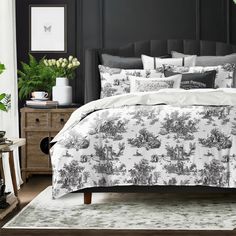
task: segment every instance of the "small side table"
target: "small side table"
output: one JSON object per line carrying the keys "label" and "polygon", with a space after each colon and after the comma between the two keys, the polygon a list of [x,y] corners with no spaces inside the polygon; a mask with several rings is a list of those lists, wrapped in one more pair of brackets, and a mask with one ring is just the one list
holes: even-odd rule
{"label": "small side table", "polygon": [[16,207],[18,203],[18,191],[16,178],[15,171],[14,156],[13,151],[17,148],[25,145],[26,144],[26,140],[23,138],[20,138],[16,139],[10,139],[14,142],[11,145],[2,147],[0,145],[0,160],[1,158],[0,169],[1,173],[5,173],[3,172],[2,161],[2,154],[5,153],[9,153],[9,164],[12,182],[14,193],[15,197],[13,196],[10,197],[10,203],[9,201],[10,206],[8,208],[1,210],[0,211],[0,220],[2,219]]}
{"label": "small side table", "polygon": [[12,139],[10,140],[14,143],[6,147],[1,148],[1,145],[0,147],[0,157],[2,156],[1,154],[4,153],[9,153],[9,163],[11,175],[13,187],[15,196],[17,197],[18,195],[17,183],[16,181],[15,168],[13,152],[15,149],[25,145],[26,143],[26,139],[22,138],[17,138],[19,139]]}

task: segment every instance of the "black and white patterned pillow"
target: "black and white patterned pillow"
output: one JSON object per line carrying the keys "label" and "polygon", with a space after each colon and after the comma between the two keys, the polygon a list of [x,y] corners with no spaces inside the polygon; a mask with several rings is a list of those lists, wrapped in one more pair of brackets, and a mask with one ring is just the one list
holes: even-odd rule
{"label": "black and white patterned pillow", "polygon": [[232,63],[228,63],[226,64],[217,66],[213,66],[201,67],[200,66],[194,67],[183,67],[175,66],[165,65],[165,70],[168,70],[174,72],[183,74],[188,73],[202,73],[215,70],[216,71],[215,86],[213,87],[218,88],[233,88],[234,80],[234,75],[236,67],[236,65]]}
{"label": "black and white patterned pillow", "polygon": [[118,95],[125,94],[130,92],[130,83],[129,76],[134,76],[139,77],[150,78],[157,77],[161,78],[164,77],[164,66],[160,67],[155,70],[150,70],[126,69],[120,69],[107,67],[100,65],[99,66],[100,75],[101,81],[101,93],[100,98],[103,98]]}
{"label": "black and white patterned pillow", "polygon": [[131,84],[130,88],[130,92],[132,93],[141,92],[146,92],[159,91],[160,89],[173,88],[180,88],[180,86],[182,75],[180,74],[172,76],[171,76],[167,78],[145,78],[133,76],[129,76],[130,80],[130,84]]}

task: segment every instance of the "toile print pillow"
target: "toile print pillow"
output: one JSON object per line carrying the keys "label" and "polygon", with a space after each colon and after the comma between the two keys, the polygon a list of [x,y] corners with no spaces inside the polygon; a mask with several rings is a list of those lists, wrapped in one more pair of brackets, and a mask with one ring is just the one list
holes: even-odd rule
{"label": "toile print pillow", "polygon": [[106,67],[101,65],[99,65],[100,76],[101,80],[101,93],[100,98],[103,98],[117,95],[126,94],[130,92],[130,83],[129,76],[143,77],[146,78],[161,77],[159,78],[164,77],[164,67],[162,66],[154,70],[122,69]]}
{"label": "toile print pillow", "polygon": [[180,88],[180,86],[182,75],[180,74],[176,75],[175,75],[168,78],[145,78],[133,76],[129,76],[130,82],[130,91],[131,93],[142,92],[146,92],[159,91],[160,89],[173,88]]}
{"label": "toile print pillow", "polygon": [[199,67],[200,66],[194,67],[181,67],[175,66],[165,65],[165,70],[168,70],[174,72],[183,74],[192,73],[202,73],[215,70],[216,71],[216,75],[214,88],[233,88],[234,82],[234,75],[236,67],[236,65],[232,63],[228,63],[226,64],[217,66]]}
{"label": "toile print pillow", "polygon": [[195,55],[186,57],[178,58],[164,58],[152,57],[144,55],[142,55],[143,68],[146,69],[153,69],[157,68],[166,64],[166,65],[181,66],[195,66],[196,57]]}

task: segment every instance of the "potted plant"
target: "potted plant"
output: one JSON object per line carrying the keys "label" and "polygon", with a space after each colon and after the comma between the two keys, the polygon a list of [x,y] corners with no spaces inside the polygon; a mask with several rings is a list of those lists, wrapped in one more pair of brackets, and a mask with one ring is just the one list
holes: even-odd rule
{"label": "potted plant", "polygon": [[69,87],[69,80],[67,79],[73,79],[75,76],[75,70],[79,67],[80,63],[77,58],[72,57],[74,56],[69,56],[69,58],[61,58],[57,60],[55,59],[45,59],[44,61],[44,65],[52,70],[53,76],[53,77],[56,81],[56,86],[53,87],[52,96],[53,94],[53,101],[57,101],[60,105],[70,105],[72,102],[72,89],[70,85]]}
{"label": "potted plant", "polygon": [[18,81],[19,93],[19,97],[21,100],[29,98],[31,96],[32,92],[39,91],[44,91],[50,94],[52,88],[55,84],[55,80],[53,74],[53,72],[51,68],[45,66],[44,62],[44,58],[43,58],[39,61],[36,60],[35,57],[30,54],[29,55],[29,64],[22,62],[21,61],[22,69],[23,70],[18,70],[19,79]]}

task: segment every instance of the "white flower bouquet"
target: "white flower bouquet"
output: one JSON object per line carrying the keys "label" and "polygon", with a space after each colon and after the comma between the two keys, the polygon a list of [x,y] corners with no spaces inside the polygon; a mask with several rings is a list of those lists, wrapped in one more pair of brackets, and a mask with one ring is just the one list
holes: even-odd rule
{"label": "white flower bouquet", "polygon": [[77,58],[73,57],[74,56],[69,56],[69,58],[61,58],[57,60],[55,59],[44,59],[44,65],[51,68],[53,72],[54,76],[54,78],[61,77],[65,77],[69,79],[73,79],[75,76],[75,71],[80,65],[80,63]]}

